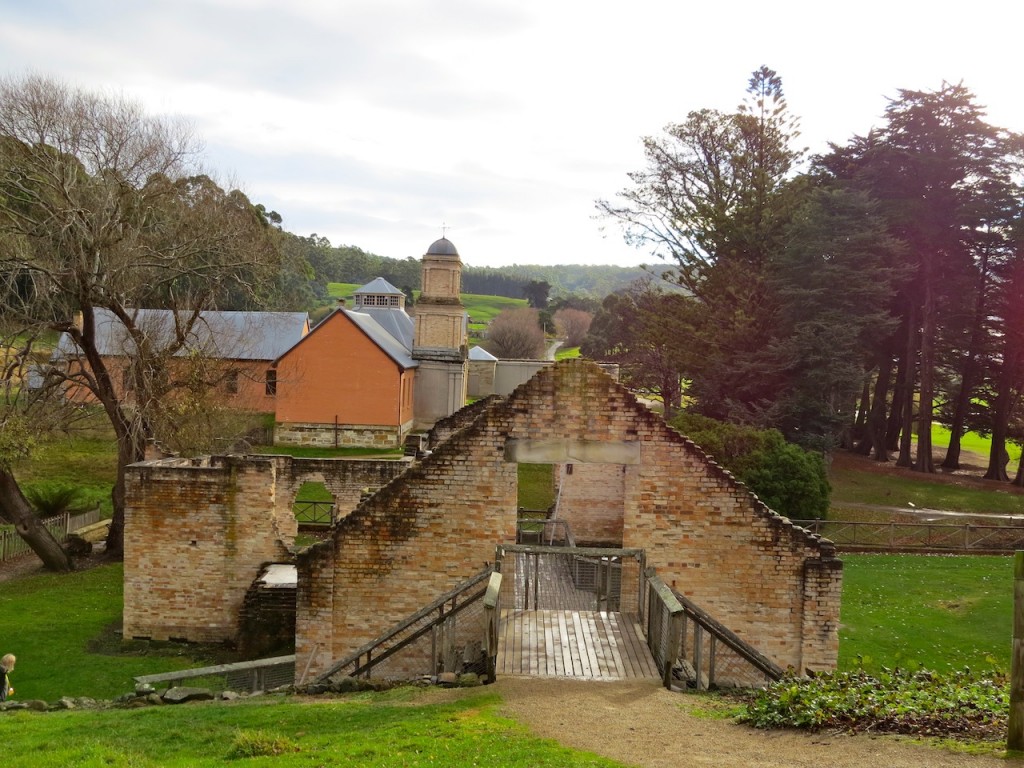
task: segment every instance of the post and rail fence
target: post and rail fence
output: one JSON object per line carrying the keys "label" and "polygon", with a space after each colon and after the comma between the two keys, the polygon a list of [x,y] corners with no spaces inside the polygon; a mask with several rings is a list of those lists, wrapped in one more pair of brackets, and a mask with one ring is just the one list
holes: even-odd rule
{"label": "post and rail fence", "polygon": [[[101,521],[103,517],[102,509],[98,508],[81,512],[72,512],[66,511],[58,515],[44,519],[43,524],[50,532],[58,542],[63,543],[75,531]],[[12,526],[0,531],[0,563],[31,551],[30,547],[17,533]]]}
{"label": "post and rail fence", "polygon": [[850,552],[954,552],[976,554],[1009,554],[1024,548],[1024,525],[990,525],[971,523],[918,522],[881,522],[816,519],[812,520],[793,519],[792,523],[832,541],[838,549]]}

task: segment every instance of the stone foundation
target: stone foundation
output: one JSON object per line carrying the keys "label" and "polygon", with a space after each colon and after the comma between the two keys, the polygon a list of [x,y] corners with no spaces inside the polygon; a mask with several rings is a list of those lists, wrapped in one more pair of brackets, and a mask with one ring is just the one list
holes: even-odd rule
{"label": "stone foundation", "polygon": [[401,446],[406,435],[411,431],[412,422],[397,427],[383,425],[379,426],[342,424],[290,423],[275,423],[274,445],[325,447],[361,447],[389,449]]}

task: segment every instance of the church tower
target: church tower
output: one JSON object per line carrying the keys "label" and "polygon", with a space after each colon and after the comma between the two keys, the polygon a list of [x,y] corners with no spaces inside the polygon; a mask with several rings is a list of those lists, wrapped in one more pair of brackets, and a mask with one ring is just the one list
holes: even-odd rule
{"label": "church tower", "polygon": [[467,317],[460,297],[462,264],[457,250],[452,242],[443,237],[431,244],[422,260],[422,290],[415,307],[415,328],[412,356],[418,363],[415,388],[415,429],[428,429],[437,421],[465,406],[468,379],[467,356]]}

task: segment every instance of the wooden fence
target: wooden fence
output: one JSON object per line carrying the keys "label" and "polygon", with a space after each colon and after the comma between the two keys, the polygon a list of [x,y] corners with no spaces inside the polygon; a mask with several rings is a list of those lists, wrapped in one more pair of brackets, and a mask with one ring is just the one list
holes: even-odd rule
{"label": "wooden fence", "polygon": [[793,523],[832,541],[838,549],[847,551],[954,552],[979,554],[998,553],[1011,553],[1024,548],[1024,526],[1004,525],[982,525],[971,523],[917,522],[871,522],[815,519],[811,520],[792,520]]}
{"label": "wooden fence", "polygon": [[[43,524],[59,542],[65,541],[71,532],[100,521],[103,517],[101,510],[97,507],[96,509],[78,513],[65,512],[59,515],[43,520]],[[11,527],[0,531],[0,563],[31,551],[27,543]]]}

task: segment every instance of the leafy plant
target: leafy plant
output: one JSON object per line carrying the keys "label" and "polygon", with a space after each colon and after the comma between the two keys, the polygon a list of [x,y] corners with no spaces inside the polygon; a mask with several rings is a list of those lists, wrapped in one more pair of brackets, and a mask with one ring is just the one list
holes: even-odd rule
{"label": "leafy plant", "polygon": [[79,511],[84,508],[84,494],[81,488],[71,485],[60,483],[54,484],[41,484],[25,487],[24,492],[26,498],[32,506],[38,516],[44,518],[56,516],[68,511]]}
{"label": "leafy plant", "polygon": [[931,736],[969,736],[973,739],[1004,737],[1009,708],[1009,682],[1001,672],[976,673],[968,669],[945,673],[923,670],[913,672],[897,669],[884,669],[874,676],[862,670],[824,674],[808,679],[785,678],[758,693],[740,719],[759,728],[792,727],[814,729],[833,728],[880,731]]}

